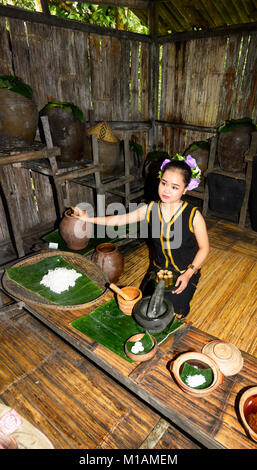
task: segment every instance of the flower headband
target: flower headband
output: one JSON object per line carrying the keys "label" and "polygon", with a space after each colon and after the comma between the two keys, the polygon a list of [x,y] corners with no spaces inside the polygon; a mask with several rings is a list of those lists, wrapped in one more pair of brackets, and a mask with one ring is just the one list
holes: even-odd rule
{"label": "flower headband", "polygon": [[192,190],[197,187],[200,183],[200,179],[201,171],[197,164],[195,159],[190,155],[188,155],[185,157],[178,154],[177,154],[171,159],[165,159],[162,164],[159,172],[157,177],[161,179],[164,172],[165,166],[173,160],[176,160],[185,161],[191,169],[192,175],[192,177],[187,188],[188,190]]}

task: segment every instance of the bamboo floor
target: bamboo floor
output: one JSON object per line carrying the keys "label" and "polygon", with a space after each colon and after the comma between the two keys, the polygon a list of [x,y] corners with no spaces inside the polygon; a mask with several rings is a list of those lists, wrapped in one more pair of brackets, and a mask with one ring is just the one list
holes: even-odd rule
{"label": "bamboo floor", "polygon": [[[248,353],[257,357],[257,233],[228,223],[209,219],[207,225],[210,243],[210,253],[202,269],[202,273],[197,290],[191,302],[191,309],[187,318],[196,327],[223,340],[231,343]],[[146,245],[142,245],[135,251],[126,257],[124,274],[119,280],[120,285],[131,284],[139,286],[148,266],[148,249]]]}

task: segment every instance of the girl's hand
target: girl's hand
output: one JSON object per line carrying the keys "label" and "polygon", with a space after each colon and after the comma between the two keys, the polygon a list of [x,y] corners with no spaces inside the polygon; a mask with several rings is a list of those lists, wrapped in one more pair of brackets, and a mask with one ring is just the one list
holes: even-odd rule
{"label": "girl's hand", "polygon": [[179,294],[187,287],[190,277],[190,276],[186,274],[186,272],[182,274],[177,278],[175,285],[175,290],[174,290],[171,292],[175,294]]}
{"label": "girl's hand", "polygon": [[86,211],[83,210],[76,206],[77,207],[73,208],[73,212],[71,213],[72,217],[85,221],[86,221],[88,220],[88,216]]}

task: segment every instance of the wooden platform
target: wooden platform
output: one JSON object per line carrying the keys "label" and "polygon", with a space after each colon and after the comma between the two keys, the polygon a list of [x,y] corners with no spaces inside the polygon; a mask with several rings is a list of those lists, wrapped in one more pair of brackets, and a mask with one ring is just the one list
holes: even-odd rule
{"label": "wooden platform", "polygon": [[[89,351],[98,357],[98,364],[92,361],[93,356],[86,357],[65,341],[23,308],[22,303],[13,309],[7,295],[0,293],[0,401],[16,409],[22,416],[47,435],[57,449],[188,449],[218,446],[230,448],[256,448],[255,444],[247,438],[234,413],[235,405],[241,390],[250,383],[256,383],[256,373],[253,368],[254,358],[246,354],[247,367],[243,374],[225,382],[218,394],[207,400],[211,411],[207,421],[205,413],[206,400],[190,398],[186,407],[180,406],[185,402],[171,377],[166,365],[176,351],[172,351],[172,340],[164,344],[162,352],[146,369],[139,365],[135,370],[99,345],[89,342]],[[190,335],[185,337],[177,346],[182,350],[192,347],[200,348],[203,343],[211,338],[205,332],[231,342],[248,353],[257,357],[256,332],[256,288],[257,234],[222,222],[210,221],[208,227],[211,244],[211,253],[202,270],[202,276],[188,318],[193,324]],[[130,284],[139,285],[147,267],[147,249],[145,245],[141,245],[125,256],[125,271],[119,281],[120,285]],[[163,380],[165,393],[157,398],[146,400],[149,386],[155,394],[159,391],[159,380]],[[123,384],[117,382],[113,370],[118,370],[124,377]],[[192,417],[185,433],[185,424],[190,410]],[[128,380],[133,382],[136,388],[128,391]],[[169,411],[168,415],[162,404],[162,397]],[[103,363],[109,363],[110,367],[103,371]]]}

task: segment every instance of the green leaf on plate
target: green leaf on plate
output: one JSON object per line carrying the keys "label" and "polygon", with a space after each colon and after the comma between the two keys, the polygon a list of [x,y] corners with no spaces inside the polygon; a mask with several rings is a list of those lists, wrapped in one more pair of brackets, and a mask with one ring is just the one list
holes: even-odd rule
{"label": "green leaf on plate", "polygon": [[[102,294],[102,290],[91,279],[76,268],[71,264],[67,262],[59,255],[55,255],[50,257],[45,258],[38,262],[30,265],[18,266],[6,269],[7,276],[12,280],[24,288],[39,295],[45,299],[54,303],[65,306],[74,305],[80,305],[91,301],[97,298]],[[62,268],[73,269],[77,272],[83,275],[77,279],[74,286],[59,294],[54,292],[49,288],[40,283],[44,275],[46,275],[50,269],[54,269],[57,268]]]}
{"label": "green leaf on plate", "polygon": [[[150,334],[146,331],[146,332],[143,337],[139,340],[137,341],[140,342],[142,344],[143,350],[137,353],[138,355],[148,353],[153,347],[154,343]],[[127,347],[128,352],[134,353],[132,350],[133,347],[136,343],[136,341],[128,341],[126,345]]]}
{"label": "green leaf on plate", "polygon": [[206,381],[202,384],[194,387],[191,386],[191,388],[199,389],[203,389],[209,387],[213,380],[213,373],[211,368],[204,369],[200,369],[195,367],[187,362],[185,362],[182,371],[180,375],[181,380],[188,386],[190,386],[187,382],[187,378],[190,376],[203,375]]}

